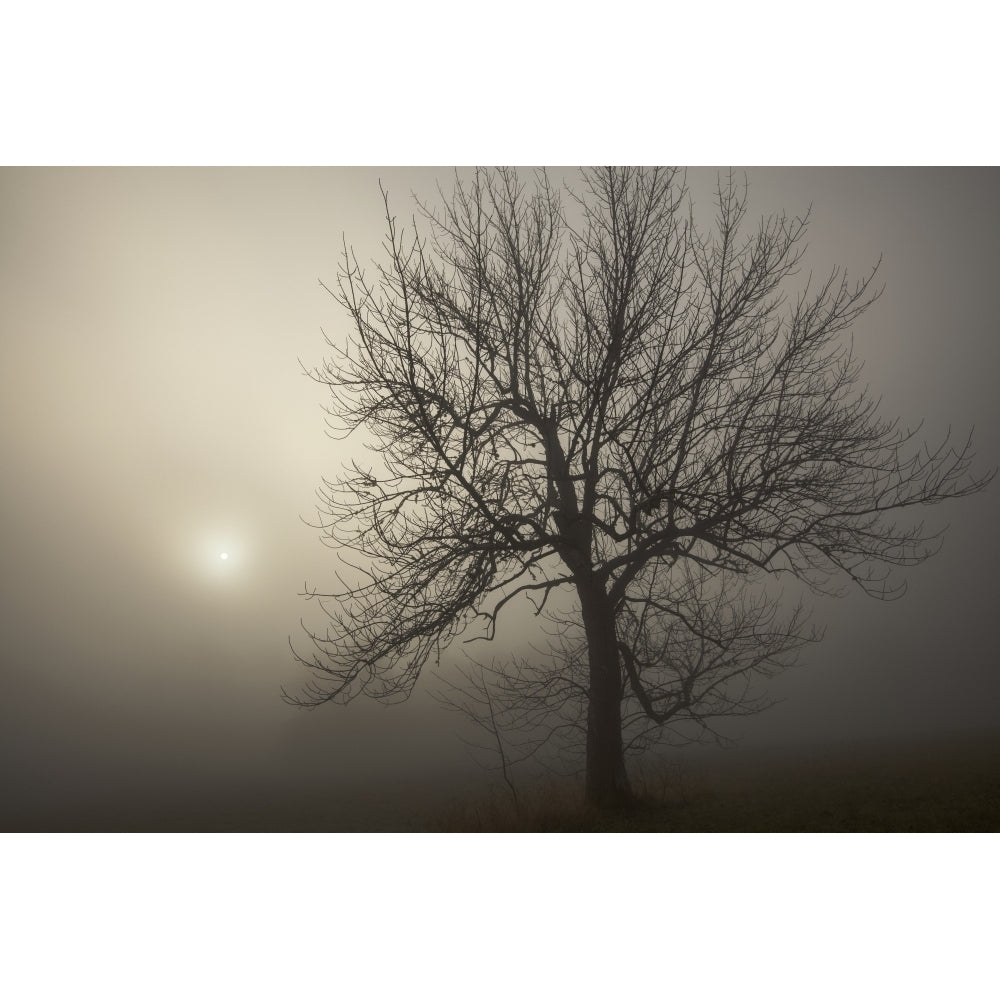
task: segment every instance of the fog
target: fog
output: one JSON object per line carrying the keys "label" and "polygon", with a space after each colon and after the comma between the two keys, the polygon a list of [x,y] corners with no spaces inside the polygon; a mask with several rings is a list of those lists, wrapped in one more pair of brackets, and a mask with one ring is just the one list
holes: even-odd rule
{"label": "fog", "polygon": [[[300,371],[324,358],[323,330],[335,340],[349,333],[348,319],[318,282],[335,282],[343,233],[362,261],[378,254],[384,228],[379,180],[402,220],[412,212],[411,191],[433,200],[436,182],[451,187],[451,169],[76,169],[0,170],[0,479],[3,796],[9,810],[46,810],[123,796],[278,789],[319,782],[350,795],[392,796],[436,782],[462,783],[479,773],[456,734],[459,720],[436,705],[431,675],[407,704],[327,706],[308,713],[281,702],[280,687],[297,688],[308,678],[288,649],[301,636],[300,619],[322,624],[302,587],[331,585],[337,560],[309,526],[316,486],[364,444],[325,436],[322,390]],[[751,215],[813,211],[805,267],[823,276],[838,264],[859,275],[881,258],[885,295],[855,328],[855,349],[885,413],[922,428],[929,443],[974,427],[979,471],[996,465],[1000,454],[995,298],[1000,222],[1000,174],[985,169],[750,169]],[[950,526],[939,555],[908,573],[908,595],[890,605],[856,595],[813,602],[827,637],[769,689],[782,702],[768,713],[724,729],[746,747],[952,734],[997,728],[1000,691],[992,631],[999,598],[995,489],[925,512],[929,527]],[[688,176],[699,218],[709,213],[715,170],[692,169]]]}

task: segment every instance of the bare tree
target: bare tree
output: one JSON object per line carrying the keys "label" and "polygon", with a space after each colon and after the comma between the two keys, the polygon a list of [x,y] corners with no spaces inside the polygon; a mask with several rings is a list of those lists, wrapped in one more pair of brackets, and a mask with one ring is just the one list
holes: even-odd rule
{"label": "bare tree", "polygon": [[[772,705],[755,683],[791,665],[800,646],[820,639],[820,631],[809,626],[801,603],[779,622],[779,601],[745,577],[726,572],[710,573],[683,563],[666,574],[651,566],[644,589],[630,598],[618,620],[619,648],[622,657],[621,720],[625,756],[640,755],[664,743],[675,746],[707,739],[725,743],[726,737],[716,726],[719,719],[754,714]],[[500,771],[513,795],[513,768],[529,759],[547,769],[567,773],[581,770],[585,756],[588,689],[588,653],[584,630],[572,616],[545,611],[545,646],[531,644],[529,656],[508,655],[486,664],[474,659],[459,669],[461,681],[439,676],[438,702],[468,718],[483,741],[466,740],[480,763]]]}
{"label": "bare tree", "polygon": [[991,477],[970,475],[970,441],[929,448],[877,412],[877,403],[858,383],[860,366],[843,334],[876,300],[875,269],[852,282],[842,270],[790,297],[783,290],[797,270],[808,219],[775,215],[746,233],[747,190],[730,175],[719,180],[714,232],[697,228],[680,173],[673,169],[585,169],[567,211],[545,172],[537,173],[532,191],[514,170],[479,171],[436,208],[418,204],[421,223],[405,234],[387,206],[386,260],[370,278],[347,247],[335,295],[353,318],[354,334],[312,377],[331,388],[331,424],[345,434],[364,427],[372,438],[371,465],[353,464],[321,489],[321,528],[351,566],[338,591],[318,596],[331,620],[324,633],[306,629],[314,648],[301,658],[315,677],[292,701],[309,706],[365,695],[406,698],[425,664],[479,617],[491,638],[517,595],[528,595],[542,612],[557,589],[567,591],[579,626],[582,675],[568,673],[585,698],[586,797],[601,806],[629,799],[625,746],[664,725],[754,708],[733,684],[780,667],[809,636],[801,611],[777,624],[772,602],[748,598],[743,581],[787,572],[821,593],[850,581],[883,600],[902,592],[891,570],[917,564],[935,551],[940,539],[895,514],[980,490]]}

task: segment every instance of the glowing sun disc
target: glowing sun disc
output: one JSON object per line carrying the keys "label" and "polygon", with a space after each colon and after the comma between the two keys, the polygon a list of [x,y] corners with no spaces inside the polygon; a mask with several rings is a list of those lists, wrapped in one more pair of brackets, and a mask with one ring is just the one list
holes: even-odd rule
{"label": "glowing sun disc", "polygon": [[221,560],[227,560],[228,558],[228,553],[224,552],[223,551],[220,555]]}

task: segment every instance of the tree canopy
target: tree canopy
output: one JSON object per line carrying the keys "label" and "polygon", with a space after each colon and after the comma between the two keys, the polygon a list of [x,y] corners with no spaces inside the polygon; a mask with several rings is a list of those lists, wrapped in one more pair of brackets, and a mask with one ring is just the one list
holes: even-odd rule
{"label": "tree canopy", "polygon": [[[682,718],[700,720],[757,707],[747,681],[782,666],[811,634],[801,608],[779,620],[774,600],[753,587],[762,579],[788,573],[823,594],[853,583],[878,598],[902,592],[893,569],[915,565],[934,552],[940,538],[900,512],[975,492],[991,477],[972,475],[969,439],[929,446],[885,416],[859,379],[861,364],[846,333],[878,297],[877,265],[855,278],[842,269],[794,289],[809,219],[775,215],[748,228],[748,190],[730,174],[719,178],[714,228],[700,229],[678,169],[605,168],[582,171],[579,190],[557,190],[543,170],[530,182],[514,169],[479,171],[436,206],[422,205],[408,230],[386,209],[385,259],[367,272],[346,245],[335,296],[353,320],[352,336],[328,340],[334,355],[310,375],[331,389],[331,424],[341,433],[365,432],[371,456],[322,486],[320,527],[351,568],[340,589],[318,596],[331,619],[325,632],[309,630],[312,682],[292,701],[313,706],[362,694],[387,699],[406,697],[426,664],[478,617],[492,637],[512,601],[525,594],[544,612],[556,590],[572,598],[557,620],[578,627],[564,649],[586,716],[587,792],[596,803],[628,796],[622,733],[636,720],[647,735]],[[570,673],[536,673],[533,683]]]}

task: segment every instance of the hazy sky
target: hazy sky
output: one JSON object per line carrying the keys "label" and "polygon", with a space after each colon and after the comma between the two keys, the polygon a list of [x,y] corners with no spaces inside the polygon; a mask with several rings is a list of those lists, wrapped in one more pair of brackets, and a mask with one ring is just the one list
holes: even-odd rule
{"label": "hazy sky", "polygon": [[[0,514],[2,667],[4,690],[0,713],[7,787],[81,793],[102,780],[186,782],[300,773],[322,742],[325,765],[349,782],[371,774],[399,779],[464,761],[453,723],[422,694],[405,706],[296,711],[280,702],[279,688],[306,680],[287,649],[309,607],[297,595],[305,581],[322,587],[331,580],[336,560],[306,525],[321,475],[335,475],[351,447],[324,436],[322,393],[299,369],[325,357],[321,326],[333,339],[346,335],[349,321],[317,281],[335,282],[343,233],[363,260],[376,254],[384,231],[379,178],[400,217],[410,216],[410,190],[433,199],[435,181],[450,187],[451,169],[76,169],[0,169]],[[751,214],[813,209],[806,266],[823,276],[837,263],[860,275],[881,256],[885,295],[855,329],[855,346],[885,413],[924,424],[928,441],[975,427],[980,470],[1000,462],[996,282],[1000,267],[1000,171],[985,169],[751,169]],[[857,595],[815,606],[828,638],[770,690],[785,702],[741,727],[747,743],[973,729],[997,723],[1000,693],[993,632],[999,597],[995,486],[984,494],[926,512],[929,525],[951,524],[941,555],[909,573],[910,593],[888,606]],[[715,171],[689,172],[696,208],[705,219]]]}

